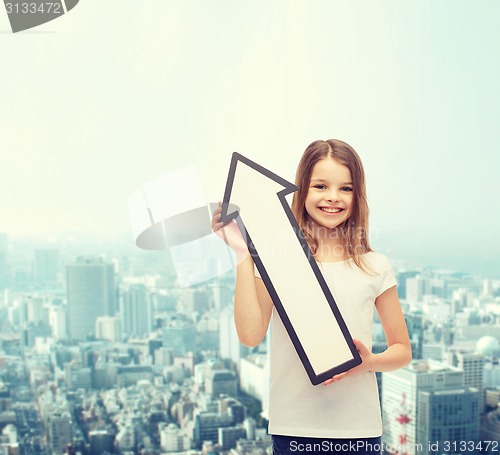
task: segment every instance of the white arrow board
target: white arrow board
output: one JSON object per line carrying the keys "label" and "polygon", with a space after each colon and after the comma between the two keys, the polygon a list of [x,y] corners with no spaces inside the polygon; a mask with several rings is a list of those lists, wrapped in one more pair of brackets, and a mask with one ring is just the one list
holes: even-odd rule
{"label": "white arrow board", "polygon": [[[299,227],[285,196],[297,190],[296,186],[238,153],[233,153],[223,201],[221,221],[225,223],[235,219],[268,291],[312,383],[316,385],[341,372],[346,371],[361,363],[361,359],[333,297]],[[228,212],[228,204],[239,207],[238,211]]]}

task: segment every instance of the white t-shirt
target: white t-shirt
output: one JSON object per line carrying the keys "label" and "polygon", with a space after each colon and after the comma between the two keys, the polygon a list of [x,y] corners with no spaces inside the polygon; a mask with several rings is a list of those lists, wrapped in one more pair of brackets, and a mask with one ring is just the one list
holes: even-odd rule
{"label": "white t-shirt", "polygon": [[[269,434],[325,438],[364,438],[381,436],[382,432],[381,414],[375,372],[367,372],[357,376],[344,378],[327,386],[319,385],[312,385],[275,308],[273,308],[271,338],[269,410]],[[384,255],[376,252],[369,252],[362,256],[377,276],[370,276],[357,267],[351,258],[352,269],[347,261],[318,264],[332,293],[352,337],[361,341],[371,350],[372,346],[372,331],[374,304],[376,298],[387,289],[397,284],[390,262]]]}

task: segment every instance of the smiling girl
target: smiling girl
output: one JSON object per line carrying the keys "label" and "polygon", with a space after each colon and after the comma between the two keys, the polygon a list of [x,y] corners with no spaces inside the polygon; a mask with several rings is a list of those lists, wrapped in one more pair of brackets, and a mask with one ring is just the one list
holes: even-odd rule
{"label": "smiling girl", "polygon": [[[265,336],[272,314],[271,347],[270,357],[271,369],[269,400],[269,429],[273,442],[273,454],[300,453],[296,448],[321,447],[342,447],[342,453],[380,454],[382,423],[375,372],[390,371],[406,366],[411,361],[411,347],[396,288],[396,280],[389,260],[383,255],[371,249],[368,239],[368,209],[364,172],[361,160],[355,150],[345,142],[331,139],[315,141],[307,147],[299,163],[296,176],[297,192],[293,196],[292,210],[330,288],[362,360],[361,364],[324,382],[322,386],[312,386],[262,280],[256,276],[253,260],[235,222],[224,225],[220,222],[221,207],[214,212],[211,228],[220,235],[223,228],[226,242],[235,250],[238,258],[234,306],[236,327],[241,343],[250,346],[257,346]],[[388,348],[381,354],[371,354],[373,309],[378,313],[385,335]]]}

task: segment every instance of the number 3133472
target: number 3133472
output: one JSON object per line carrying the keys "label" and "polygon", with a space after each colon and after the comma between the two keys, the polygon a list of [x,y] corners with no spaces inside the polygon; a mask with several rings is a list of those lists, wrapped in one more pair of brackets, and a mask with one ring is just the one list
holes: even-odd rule
{"label": "number 3133472", "polygon": [[26,2],[21,3],[19,2],[10,2],[5,4],[8,14],[37,14],[62,14],[63,12],[60,3],[48,2],[43,2],[38,4],[33,2],[30,3]]}

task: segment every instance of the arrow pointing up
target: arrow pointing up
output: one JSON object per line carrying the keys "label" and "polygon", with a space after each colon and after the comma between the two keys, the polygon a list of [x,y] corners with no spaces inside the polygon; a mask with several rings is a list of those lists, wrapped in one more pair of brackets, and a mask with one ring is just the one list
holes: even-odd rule
{"label": "arrow pointing up", "polygon": [[[295,192],[298,187],[238,153],[233,153],[224,196],[220,221],[226,223],[235,219],[274,304],[312,383],[316,385],[362,362],[334,299],[286,199],[286,195]],[[239,210],[229,212],[229,204],[238,206]]]}

